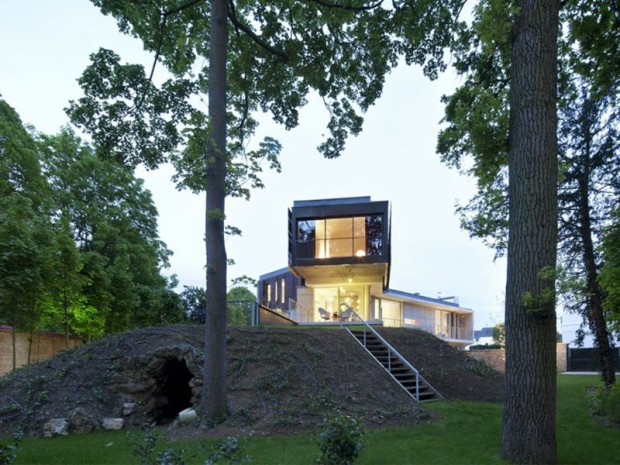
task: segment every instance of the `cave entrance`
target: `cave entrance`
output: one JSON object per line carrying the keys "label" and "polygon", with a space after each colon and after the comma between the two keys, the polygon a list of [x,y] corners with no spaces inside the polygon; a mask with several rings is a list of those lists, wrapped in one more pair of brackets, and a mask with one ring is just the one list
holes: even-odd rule
{"label": "cave entrance", "polygon": [[157,377],[157,388],[155,393],[156,403],[156,407],[154,411],[154,419],[158,425],[166,424],[171,422],[177,418],[179,412],[187,408],[191,407],[192,390],[189,384],[193,376],[187,367],[185,360],[169,359],[165,363]]}

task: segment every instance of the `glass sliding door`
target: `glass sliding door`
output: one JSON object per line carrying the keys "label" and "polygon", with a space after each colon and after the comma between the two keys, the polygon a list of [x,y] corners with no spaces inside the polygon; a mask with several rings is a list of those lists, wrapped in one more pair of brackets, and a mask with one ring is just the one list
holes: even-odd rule
{"label": "glass sliding door", "polygon": [[328,312],[331,321],[338,321],[341,310],[340,305],[345,304],[349,306],[359,314],[363,318],[367,319],[367,302],[368,286],[341,286],[337,287],[313,287],[313,296],[315,312],[315,321],[328,321],[321,317],[321,312],[317,309],[321,308]]}
{"label": "glass sliding door", "polygon": [[402,327],[402,306],[400,302],[393,301],[384,299],[381,299],[381,305],[383,326],[390,327]]}

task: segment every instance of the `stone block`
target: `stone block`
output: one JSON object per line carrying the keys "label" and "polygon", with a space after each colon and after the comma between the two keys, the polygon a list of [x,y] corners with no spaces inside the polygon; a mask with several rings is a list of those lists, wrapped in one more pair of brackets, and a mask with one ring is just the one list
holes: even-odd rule
{"label": "stone block", "polygon": [[68,428],[69,424],[66,418],[55,418],[49,420],[44,426],[44,431],[43,435],[47,438],[51,438],[57,436],[68,436]]}
{"label": "stone block", "polygon": [[95,430],[97,426],[97,421],[82,408],[78,407],[70,414],[69,419],[69,430],[73,433],[81,434],[85,433],[89,433]]}
{"label": "stone block", "polygon": [[124,419],[120,418],[104,418],[102,421],[102,427],[107,430],[119,430],[123,428],[124,424]]}

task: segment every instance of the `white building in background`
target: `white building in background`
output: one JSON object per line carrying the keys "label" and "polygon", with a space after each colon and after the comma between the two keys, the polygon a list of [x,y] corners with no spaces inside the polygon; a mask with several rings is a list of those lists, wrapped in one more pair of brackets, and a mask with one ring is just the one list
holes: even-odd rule
{"label": "white building in background", "polygon": [[[577,336],[577,332],[581,326],[583,319],[582,315],[564,312],[561,318],[561,326],[562,342],[569,344],[569,347],[574,348],[579,347],[576,343]],[[582,348],[590,348],[594,347],[594,337],[586,326],[586,335],[583,340]]]}

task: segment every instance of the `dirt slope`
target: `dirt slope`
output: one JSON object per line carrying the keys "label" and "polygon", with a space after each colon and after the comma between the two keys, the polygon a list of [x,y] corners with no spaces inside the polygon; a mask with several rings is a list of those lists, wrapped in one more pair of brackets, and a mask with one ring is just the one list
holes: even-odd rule
{"label": "dirt slope", "polygon": [[[336,409],[363,416],[368,427],[426,421],[429,417],[368,355],[358,343],[342,330],[255,328],[231,328],[228,341],[228,373],[230,416],[226,422],[208,433],[214,435],[282,434],[317,429],[326,415]],[[44,425],[50,418],[79,418],[70,425],[77,431],[84,423],[99,427],[104,417],[123,417],[127,426],[141,426],[146,423],[170,424],[179,410],[198,403],[202,384],[202,360],[203,328],[194,325],[136,330],[97,341],[40,363],[24,367],[0,379],[0,435],[20,428],[29,434],[42,434]],[[416,366],[445,397],[487,401],[499,400],[501,392],[501,375],[460,353],[428,334],[409,330],[383,329],[382,334]],[[186,427],[171,429],[175,435],[187,437],[204,434],[203,430]]]}

